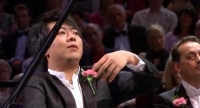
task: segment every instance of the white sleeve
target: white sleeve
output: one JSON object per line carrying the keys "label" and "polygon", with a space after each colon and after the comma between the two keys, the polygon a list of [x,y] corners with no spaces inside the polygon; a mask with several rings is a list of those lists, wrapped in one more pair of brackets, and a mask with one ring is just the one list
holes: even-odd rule
{"label": "white sleeve", "polygon": [[141,60],[138,56],[139,55],[134,54],[135,57],[139,59],[139,62],[136,66],[131,64],[127,64],[127,68],[128,67],[134,70],[135,71],[139,72],[143,71],[145,66],[145,62]]}

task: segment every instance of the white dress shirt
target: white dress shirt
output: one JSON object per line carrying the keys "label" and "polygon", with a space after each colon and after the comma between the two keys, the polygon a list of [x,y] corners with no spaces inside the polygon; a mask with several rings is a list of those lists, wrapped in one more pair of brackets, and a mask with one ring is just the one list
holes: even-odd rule
{"label": "white dress shirt", "polygon": [[193,107],[194,108],[200,108],[200,88],[198,89],[193,86],[185,81],[182,81],[182,84],[185,89],[187,94],[189,97],[191,103]]}
{"label": "white dress shirt", "polygon": [[[65,73],[64,72],[60,72],[52,70],[53,69],[48,69],[48,72],[52,75],[56,76],[71,92],[74,97],[76,104],[76,108],[83,108],[83,99],[82,90],[80,86],[80,84],[78,80],[79,75],[78,77],[78,75],[80,71],[80,66],[76,73],[74,73],[72,77],[72,82],[74,83],[71,83],[67,80],[66,79]],[[127,65],[127,66],[135,71],[139,71],[139,72],[144,70],[145,64],[137,55],[135,56],[139,59],[139,63],[135,66],[128,64]]]}
{"label": "white dress shirt", "polygon": [[174,30],[174,29],[177,24],[178,19],[175,13],[163,7],[162,6],[158,12],[151,13],[150,10],[150,8],[144,9],[140,11],[136,12],[132,20],[132,23],[133,25],[144,26],[147,30],[151,24],[157,24],[161,25],[164,29],[166,33]]}
{"label": "white dress shirt", "polygon": [[[127,24],[125,24],[123,31],[127,32],[126,33],[126,35],[120,34],[122,35],[117,36],[115,39],[115,47],[113,47],[117,50],[122,50],[131,51],[131,49],[128,37],[128,33]],[[122,32],[116,29],[114,30],[117,32]]]}

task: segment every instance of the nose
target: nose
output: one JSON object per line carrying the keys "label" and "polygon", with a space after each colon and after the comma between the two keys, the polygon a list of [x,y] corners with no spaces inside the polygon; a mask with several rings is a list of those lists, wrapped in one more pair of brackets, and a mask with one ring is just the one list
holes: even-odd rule
{"label": "nose", "polygon": [[67,42],[74,41],[76,41],[76,37],[74,33],[70,32],[67,36]]}
{"label": "nose", "polygon": [[198,53],[197,62],[199,65],[200,63],[200,55]]}

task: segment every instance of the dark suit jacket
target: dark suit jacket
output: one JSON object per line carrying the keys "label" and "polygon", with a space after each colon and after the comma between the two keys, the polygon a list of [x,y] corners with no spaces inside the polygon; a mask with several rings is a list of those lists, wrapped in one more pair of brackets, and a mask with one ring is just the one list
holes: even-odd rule
{"label": "dark suit jacket", "polygon": [[[83,54],[79,64],[81,65],[79,66],[89,66],[93,65],[92,56],[90,49],[89,51],[88,51]],[[110,53],[115,51],[117,50],[106,48],[104,48],[104,52],[105,54]]]}
{"label": "dark suit jacket", "polygon": [[180,97],[185,97],[183,98],[187,99],[187,103],[185,107],[183,108],[193,108],[190,101],[189,97],[187,96],[186,91],[182,84],[181,85],[169,91],[167,91],[157,96],[157,98],[154,105],[154,108],[181,108],[179,107],[175,107],[173,104],[173,99],[172,101],[173,96],[178,95]]}
{"label": "dark suit jacket", "polygon": [[[18,39],[17,35],[17,31],[12,34],[7,36],[6,36],[2,38],[2,42],[1,46],[2,44],[2,49],[6,54],[6,58],[9,59],[10,59],[15,56],[15,51],[17,44],[17,39]],[[25,58],[31,57],[30,56],[30,54],[27,48],[26,47],[25,54]]]}
{"label": "dark suit jacket", "polygon": [[[127,29],[128,33],[127,34],[129,41],[131,49],[131,52],[138,54],[142,52],[146,52],[148,48],[146,36],[146,29],[144,27],[132,25],[126,25],[128,26]],[[106,48],[110,48],[114,49],[115,41],[116,34],[114,28],[110,27],[112,28],[110,28],[106,30],[105,31],[104,37],[103,39],[103,43]]]}
{"label": "dark suit jacket", "polygon": [[[108,108],[113,107],[117,105],[122,102],[135,98],[137,96],[142,94],[147,91],[156,87],[160,86],[160,80],[157,79],[156,76],[158,72],[154,66],[149,62],[147,60],[143,60],[147,63],[146,67],[145,72],[135,72],[130,69],[130,71],[121,71],[118,75],[113,82],[109,83],[106,81],[102,81],[98,79],[96,79],[92,82],[93,84],[94,90],[96,91],[96,95],[93,95],[89,85],[87,81],[85,79],[80,73],[79,76],[79,81],[81,86],[84,99],[84,104],[85,108]],[[64,86],[57,77],[51,75],[47,72],[48,73],[42,73],[32,77],[25,88],[23,95],[23,107],[26,108],[75,108],[76,104],[74,98],[72,94],[67,87]]]}

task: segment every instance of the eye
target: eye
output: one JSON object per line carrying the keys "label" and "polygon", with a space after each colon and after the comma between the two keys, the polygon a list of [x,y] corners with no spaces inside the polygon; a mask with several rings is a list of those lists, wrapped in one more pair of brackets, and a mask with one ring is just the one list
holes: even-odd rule
{"label": "eye", "polygon": [[66,34],[65,33],[64,31],[60,31],[59,30],[58,35],[62,34]]}
{"label": "eye", "polygon": [[191,59],[195,59],[195,56],[193,55],[189,55],[188,58]]}
{"label": "eye", "polygon": [[73,31],[74,36],[75,35],[79,35],[78,31]]}

